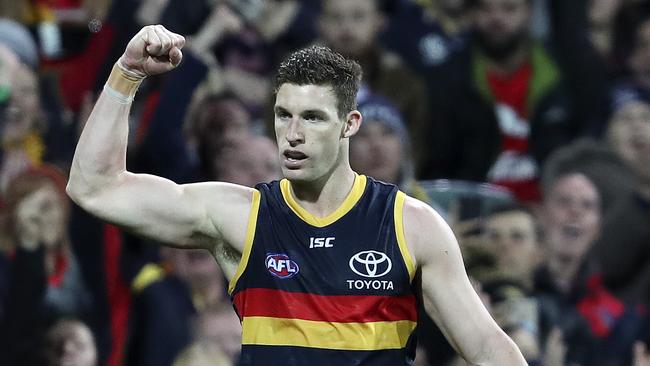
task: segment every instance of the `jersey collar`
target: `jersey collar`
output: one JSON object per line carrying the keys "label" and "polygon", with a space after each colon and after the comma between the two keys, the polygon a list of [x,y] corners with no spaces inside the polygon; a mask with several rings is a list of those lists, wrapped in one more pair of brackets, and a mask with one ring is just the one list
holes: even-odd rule
{"label": "jersey collar", "polygon": [[355,174],[355,178],[352,189],[343,202],[334,212],[325,217],[318,217],[312,214],[305,209],[295,200],[291,191],[290,182],[286,179],[282,179],[280,182],[280,189],[285,202],[294,213],[301,219],[312,226],[319,227],[325,227],[335,222],[349,212],[355,205],[359,201],[365,190],[367,180],[365,175],[359,175]]}

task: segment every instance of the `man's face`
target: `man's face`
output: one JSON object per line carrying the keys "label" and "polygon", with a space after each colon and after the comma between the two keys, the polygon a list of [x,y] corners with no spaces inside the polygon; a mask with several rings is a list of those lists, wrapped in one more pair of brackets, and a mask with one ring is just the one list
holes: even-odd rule
{"label": "man's face", "polygon": [[637,32],[635,45],[629,61],[630,66],[634,73],[637,79],[638,79],[650,88],[650,18],[642,24]]}
{"label": "man's face", "polygon": [[514,50],[519,43],[526,39],[528,32],[528,24],[530,20],[530,9],[527,0],[480,0],[474,12],[474,25],[480,42],[484,49],[495,57],[500,57],[508,55],[510,51]]}
{"label": "man's face", "polygon": [[280,172],[276,151],[276,147],[272,140],[265,137],[256,136],[241,139],[236,143],[223,149],[221,153],[216,155],[214,163],[217,174],[216,180],[252,187],[258,183],[271,181],[279,178]]}
{"label": "man's face", "polygon": [[209,284],[220,278],[221,274],[219,267],[211,253],[205,250],[198,249],[194,250],[181,250],[173,248],[166,249],[162,252],[163,256],[172,263],[175,274],[193,287],[204,287]]}
{"label": "man's face", "polygon": [[92,334],[87,326],[76,321],[61,321],[54,326],[48,333],[48,342],[46,354],[48,365],[53,366],[95,366],[97,362],[96,350]]}
{"label": "man's face", "polygon": [[641,102],[630,102],[618,109],[610,122],[609,138],[613,144],[616,151],[631,168],[644,180],[650,182],[650,104]]}
{"label": "man's face", "polygon": [[528,277],[535,265],[537,250],[537,234],[534,219],[531,214],[524,211],[510,211],[491,215],[487,220],[485,227],[485,239],[487,244],[490,245],[495,252],[499,268],[514,276],[521,277]]}
{"label": "man's face", "polygon": [[3,140],[8,143],[22,140],[35,127],[35,123],[39,118],[41,111],[38,82],[36,74],[30,70],[27,66],[22,65],[15,69],[12,75],[11,94],[11,98],[8,105],[7,115],[7,121],[3,127],[2,136]]}
{"label": "man's face", "polygon": [[322,3],[322,9],[319,21],[319,27],[321,36],[330,48],[337,52],[347,55],[359,55],[369,48],[374,42],[384,23],[384,18],[377,8],[376,0],[324,0]]}
{"label": "man's face", "polygon": [[347,151],[344,147],[343,135],[344,123],[339,117],[337,111],[337,100],[330,86],[308,85],[300,85],[285,83],[278,90],[274,109],[275,121],[275,129],[282,172],[285,178],[297,182],[311,182],[327,177],[346,157]]}
{"label": "man's face", "polygon": [[608,25],[612,21],[623,2],[622,0],[589,0],[588,5],[587,14],[589,22],[594,25]]}
{"label": "man's face", "polygon": [[600,196],[596,188],[588,178],[581,174],[571,174],[558,179],[549,192],[543,203],[542,219],[544,223],[545,241],[552,254],[568,260],[580,260],[584,254],[600,233],[601,223]]}
{"label": "man's face", "polygon": [[40,235],[42,243],[45,247],[51,249],[62,243],[67,225],[67,212],[64,200],[53,184],[45,184],[28,195],[23,198],[18,204],[15,212],[16,218],[16,230],[20,232],[33,225],[37,225]]}
{"label": "man's face", "polygon": [[199,130],[201,134],[200,138],[209,145],[217,145],[225,142],[232,141],[247,135],[249,131],[251,118],[249,113],[239,101],[232,99],[226,99],[206,105],[199,115]]}
{"label": "man's face", "polygon": [[401,164],[403,157],[403,148],[402,143],[398,135],[386,125],[380,122],[375,122],[371,121],[371,123],[365,123],[354,138],[350,147],[350,158],[353,169],[358,172],[372,177],[385,182],[398,183]]}

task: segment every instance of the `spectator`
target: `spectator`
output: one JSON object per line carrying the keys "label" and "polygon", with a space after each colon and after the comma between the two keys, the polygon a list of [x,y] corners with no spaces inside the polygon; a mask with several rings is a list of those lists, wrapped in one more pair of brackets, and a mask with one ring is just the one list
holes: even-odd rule
{"label": "spectator", "polygon": [[569,102],[562,86],[562,77],[550,54],[529,36],[528,26],[531,14],[530,1],[476,0],[470,2],[474,32],[468,48],[445,64],[444,79],[431,81],[432,85],[438,85],[433,100],[435,121],[425,136],[429,141],[425,164],[421,174],[428,178],[442,177],[478,181],[487,181],[507,187],[521,200],[530,202],[540,199],[537,184],[540,165],[552,150],[570,141],[579,130],[571,118]]}
{"label": "spectator", "polygon": [[52,320],[62,316],[86,316],[90,309],[90,301],[76,259],[71,250],[67,231],[69,203],[64,192],[65,179],[60,172],[46,166],[40,168],[29,170],[16,177],[10,184],[7,193],[6,203],[8,231],[14,247],[13,259],[3,275],[9,278],[8,292],[2,302],[6,305],[0,335],[4,346],[0,355],[9,364],[31,365],[38,363],[36,350],[41,345],[43,331]]}
{"label": "spectator", "polygon": [[422,73],[433,71],[446,61],[455,53],[460,51],[464,48],[467,41],[469,21],[465,0],[432,0],[426,1],[403,0],[394,1],[395,5],[390,17],[387,30],[381,40],[387,47],[401,55],[415,71]]}
{"label": "spectator", "polygon": [[2,165],[0,169],[0,188],[5,191],[9,182],[17,175],[29,167],[39,165],[42,161],[45,148],[42,135],[46,128],[45,116],[41,107],[39,83],[37,74],[23,63],[10,61],[10,50],[6,49],[3,52],[3,62],[9,77],[8,88],[9,97],[4,114],[1,121]]}
{"label": "spectator", "polygon": [[417,184],[414,177],[414,166],[411,151],[410,137],[400,113],[390,102],[379,96],[369,96],[359,101],[359,110],[363,117],[363,123],[358,133],[353,137],[350,146],[350,161],[353,169],[359,173],[368,175],[381,181],[396,184],[408,194],[423,200],[428,200],[425,192]]}
{"label": "spectator", "polygon": [[249,137],[251,133],[251,116],[243,104],[234,94],[226,92],[216,94],[206,93],[198,93],[188,111],[185,128],[188,139],[189,148],[193,151],[200,165],[201,174],[212,179],[217,175],[214,158],[215,152],[220,150],[226,145],[239,139]]}
{"label": "spectator", "polygon": [[[160,366],[171,365],[176,358],[193,340],[192,322],[201,312],[223,307],[226,300],[223,277],[211,254],[204,250],[185,251],[165,249],[162,254],[169,266],[162,264],[149,264],[143,267],[132,283],[134,294],[131,322],[131,334],[126,365],[142,366],[153,365]],[[159,336],[165,333],[165,337]]]}
{"label": "spectator", "polygon": [[[545,340],[554,328],[560,329],[567,350],[566,359],[568,363],[595,365],[629,365],[632,344],[639,331],[640,315],[635,304],[627,303],[616,297],[603,286],[597,264],[587,254],[601,232],[602,213],[599,194],[594,184],[584,174],[572,172],[557,172],[544,188],[545,197],[542,205],[541,218],[548,261],[536,271],[536,292],[540,307],[542,336]],[[548,169],[553,169],[555,162],[550,160]]]}
{"label": "spectator", "polygon": [[56,322],[47,332],[44,352],[45,366],[97,366],[97,352],[93,335],[89,328],[81,321],[70,319],[63,319]]}
{"label": "spectator", "polygon": [[493,208],[486,218],[483,227],[483,243],[494,256],[496,260],[494,278],[479,278],[484,284],[491,280],[507,279],[516,283],[527,293],[532,289],[534,269],[540,264],[542,251],[540,247],[538,227],[534,215],[524,207],[515,205]]}
{"label": "spectator", "polygon": [[35,70],[38,67],[40,62],[37,45],[34,39],[27,28],[23,25],[13,20],[5,18],[0,18],[0,44],[3,44],[11,50],[18,56],[20,61]]}
{"label": "spectator", "polygon": [[265,136],[252,136],[237,139],[232,142],[225,145],[211,157],[211,169],[215,174],[213,179],[220,181],[238,184],[246,186],[253,187],[258,183],[272,181],[280,178],[280,170],[279,159],[277,155],[277,149],[274,142]]}
{"label": "spectator", "polygon": [[[357,60],[362,65],[364,82],[371,92],[385,96],[395,105],[404,117],[409,130],[415,137],[427,122],[426,88],[424,83],[406,67],[399,56],[384,49],[379,44],[379,37],[382,33],[387,21],[378,0],[360,0],[356,1],[338,0],[323,0],[321,4],[321,12],[319,18],[319,33],[322,40],[326,45],[335,51]],[[419,139],[414,145],[414,150],[416,161],[419,156]]]}
{"label": "spectator", "polygon": [[628,69],[630,82],[646,90],[650,90],[650,1],[642,0],[629,4],[622,8],[618,21],[616,45],[618,46],[618,56],[623,64]]}
{"label": "spectator", "polygon": [[538,227],[534,214],[526,208],[515,203],[496,205],[488,211],[480,226],[480,232],[475,240],[470,237],[464,237],[463,244],[471,266],[470,272],[475,280],[479,282],[481,292],[489,299],[490,311],[497,322],[519,347],[529,364],[535,364],[540,361],[542,350],[539,335],[538,305],[532,295],[534,269],[542,262],[542,253]]}
{"label": "spectator", "polygon": [[241,350],[242,326],[240,321],[236,314],[232,312],[229,306],[225,306],[219,309],[210,309],[201,313],[196,319],[194,328],[195,338],[198,342],[208,342],[221,349],[230,363],[236,364]]}
{"label": "spectator", "polygon": [[[89,302],[76,258],[71,250],[69,236],[67,231],[69,214],[69,202],[64,191],[66,177],[55,168],[46,165],[28,170],[12,180],[7,190],[6,199],[6,206],[9,231],[17,250],[37,252],[42,247],[42,263],[47,281],[47,285],[42,302],[45,308],[51,312],[50,316],[69,315],[81,316],[88,310]],[[21,281],[15,276],[12,281]],[[21,270],[14,267],[14,271]]]}
{"label": "spectator", "polygon": [[650,93],[640,88],[627,87],[616,91],[612,103],[613,114],[609,124],[608,139],[616,153],[632,171],[636,176],[633,194],[623,197],[622,201],[608,214],[608,219],[604,224],[603,234],[593,249],[593,254],[602,267],[604,282],[613,292],[628,301],[649,304],[648,289],[650,277],[647,267],[650,262],[650,256],[647,243],[650,239],[650,126]]}

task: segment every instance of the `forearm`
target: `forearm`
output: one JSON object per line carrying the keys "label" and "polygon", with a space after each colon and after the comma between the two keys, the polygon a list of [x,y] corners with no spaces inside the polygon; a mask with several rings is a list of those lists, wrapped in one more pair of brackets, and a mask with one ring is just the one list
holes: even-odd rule
{"label": "forearm", "polygon": [[473,365],[490,366],[517,366],[528,365],[522,354],[514,342],[504,333],[500,331],[500,334],[490,338],[486,339],[477,356],[477,362],[471,364]]}
{"label": "forearm", "polygon": [[126,171],[126,155],[128,136],[128,118],[131,105],[130,101],[137,88],[137,82],[125,78],[120,70],[115,67],[112,72],[106,87],[97,101],[80,137],[73,159],[68,186],[68,191],[73,199],[79,199],[94,194],[100,189],[116,184],[119,180],[121,174]]}

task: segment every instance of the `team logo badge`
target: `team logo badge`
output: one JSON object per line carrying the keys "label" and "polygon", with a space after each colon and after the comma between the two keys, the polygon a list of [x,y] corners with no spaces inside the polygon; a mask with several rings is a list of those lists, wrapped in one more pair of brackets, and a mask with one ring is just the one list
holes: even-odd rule
{"label": "team logo badge", "polygon": [[296,275],[299,271],[299,267],[297,263],[289,258],[286,254],[274,254],[272,253],[267,255],[265,262],[266,267],[271,274],[276,277],[283,279],[287,279],[292,277]]}
{"label": "team logo badge", "polygon": [[372,278],[376,278],[381,277],[389,273],[392,268],[392,263],[389,257],[384,253],[372,250],[367,251],[363,251],[356,254],[350,258],[349,265],[353,272],[363,277]]}

